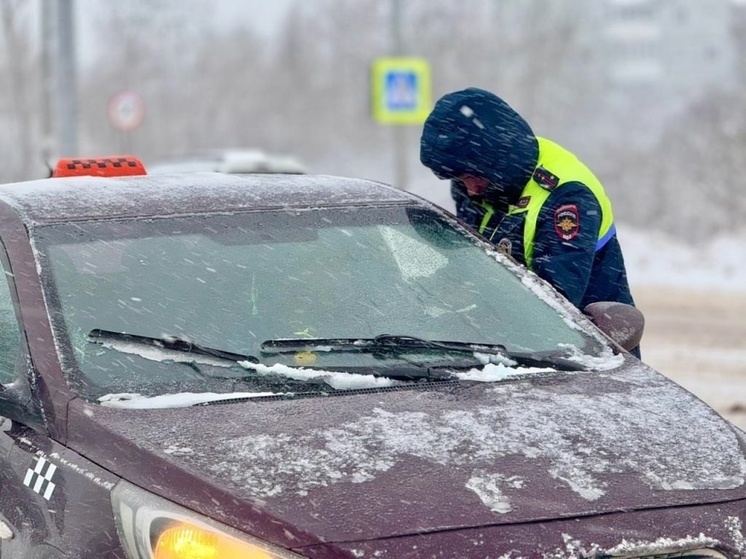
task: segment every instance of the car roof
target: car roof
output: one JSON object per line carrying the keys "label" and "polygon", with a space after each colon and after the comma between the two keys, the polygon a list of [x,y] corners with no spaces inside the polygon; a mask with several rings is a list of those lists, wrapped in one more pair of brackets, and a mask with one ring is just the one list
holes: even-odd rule
{"label": "car roof", "polygon": [[35,224],[113,217],[175,215],[277,208],[306,208],[336,206],[356,206],[376,204],[429,204],[419,197],[385,184],[364,179],[324,175],[266,174],[234,175],[207,172],[201,173],[115,177],[62,177],[0,185],[0,202],[9,205],[26,223]]}

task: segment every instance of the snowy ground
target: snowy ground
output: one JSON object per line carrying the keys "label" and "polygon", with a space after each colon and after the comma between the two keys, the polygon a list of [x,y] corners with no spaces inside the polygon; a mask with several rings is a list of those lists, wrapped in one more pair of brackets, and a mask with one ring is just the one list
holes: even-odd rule
{"label": "snowy ground", "polygon": [[628,226],[620,225],[618,229],[631,283],[640,285],[713,290],[746,294],[746,230],[740,233],[717,238],[702,246],[692,246],[659,233],[640,231]]}

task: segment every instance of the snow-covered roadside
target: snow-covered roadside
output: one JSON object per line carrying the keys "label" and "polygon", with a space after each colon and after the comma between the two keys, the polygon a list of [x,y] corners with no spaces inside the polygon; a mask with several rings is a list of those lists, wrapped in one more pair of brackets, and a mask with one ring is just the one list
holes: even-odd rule
{"label": "snow-covered roadside", "polygon": [[695,246],[658,232],[642,231],[622,223],[618,228],[619,239],[623,249],[630,283],[636,285],[716,290],[726,292],[734,291],[746,294],[746,231],[716,238],[700,246]]}

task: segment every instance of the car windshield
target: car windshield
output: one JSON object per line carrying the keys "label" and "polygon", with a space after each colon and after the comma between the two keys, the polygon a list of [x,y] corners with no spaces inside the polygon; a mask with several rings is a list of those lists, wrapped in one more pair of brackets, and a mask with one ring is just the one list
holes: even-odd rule
{"label": "car windshield", "polygon": [[405,382],[444,377],[436,370],[473,369],[491,361],[532,356],[532,365],[566,354],[568,346],[581,354],[596,355],[606,347],[598,339],[573,325],[566,312],[558,311],[504,264],[451,221],[428,209],[398,206],[271,211],[94,221],[38,226],[33,231],[47,299],[66,377],[75,391],[90,399],[123,392],[154,395],[184,392],[279,392],[311,390],[319,375],[298,375],[301,370],[363,374]]}

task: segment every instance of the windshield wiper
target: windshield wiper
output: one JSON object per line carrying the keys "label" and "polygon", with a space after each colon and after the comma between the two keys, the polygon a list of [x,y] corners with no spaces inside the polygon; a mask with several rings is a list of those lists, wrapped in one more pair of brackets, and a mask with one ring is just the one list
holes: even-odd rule
{"label": "windshield wiper", "polygon": [[454,341],[446,341],[432,340],[406,335],[381,334],[372,338],[296,338],[268,340],[262,343],[260,347],[263,354],[277,354],[304,351],[365,352],[374,353],[384,351],[396,353],[420,350],[440,350],[447,353],[478,354],[494,355],[513,361],[523,367],[549,367],[562,371],[575,371],[584,370],[583,366],[576,362],[552,355],[542,353],[518,352],[509,351],[503,344],[488,344]]}
{"label": "windshield wiper", "polygon": [[384,349],[399,350],[428,349],[439,349],[447,351],[463,353],[484,353],[506,355],[508,350],[503,345],[495,344],[488,345],[460,342],[430,340],[413,336],[403,335],[382,334],[371,338],[295,338],[266,340],[260,346],[262,353],[274,354],[313,350],[351,351],[355,352],[378,351]]}
{"label": "windshield wiper", "polygon": [[170,350],[182,353],[213,357],[219,359],[236,362],[247,361],[254,363],[259,363],[259,359],[254,356],[236,353],[200,345],[183,337],[164,334],[159,337],[155,337],[98,329],[94,329],[87,335],[90,342],[102,344],[109,342],[130,342],[150,347]]}

